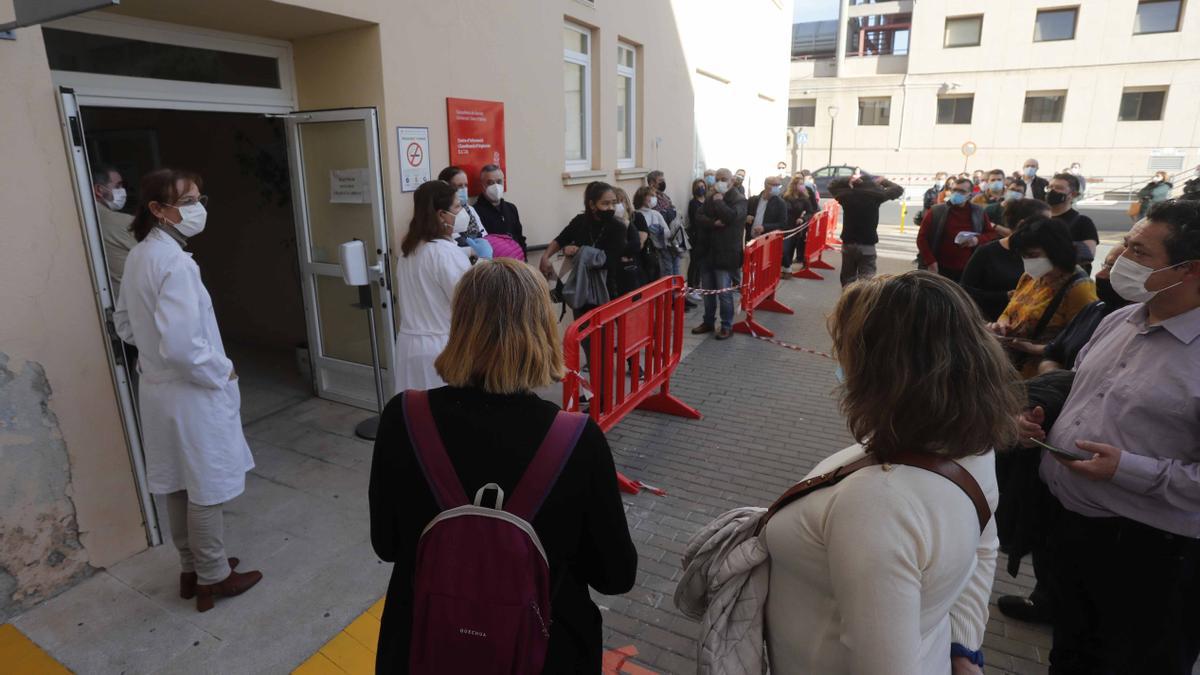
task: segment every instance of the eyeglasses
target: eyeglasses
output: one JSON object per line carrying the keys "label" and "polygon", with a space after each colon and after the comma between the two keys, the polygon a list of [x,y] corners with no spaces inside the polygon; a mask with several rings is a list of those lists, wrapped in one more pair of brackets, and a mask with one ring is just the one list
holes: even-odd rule
{"label": "eyeglasses", "polygon": [[190,197],[192,196],[185,197],[178,201],[174,206],[179,207],[185,207],[192,206],[199,204],[206,207],[209,199],[207,195],[201,195],[197,197]]}

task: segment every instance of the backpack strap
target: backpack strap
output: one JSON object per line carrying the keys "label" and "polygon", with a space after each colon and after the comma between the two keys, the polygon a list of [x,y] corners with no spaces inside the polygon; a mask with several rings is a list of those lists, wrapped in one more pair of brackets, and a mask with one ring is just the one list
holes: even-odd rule
{"label": "backpack strap", "polygon": [[555,418],[547,434],[507,502],[504,510],[531,523],[549,492],[556,482],[563,468],[570,457],[589,419],[586,415],[560,411]]}
{"label": "backpack strap", "polygon": [[409,390],[402,394],[403,409],[408,433],[414,454],[439,508],[443,511],[469,504],[466,494],[450,460],[435,424],[426,391]]}
{"label": "backpack strap", "polygon": [[906,451],[900,453],[888,462],[881,462],[878,457],[868,453],[865,457],[821,475],[809,478],[796,484],[777,499],[759,521],[756,534],[761,533],[768,520],[784,507],[802,497],[819,489],[833,485],[859,470],[870,466],[888,463],[905,465],[923,469],[940,475],[954,483],[968,496],[975,508],[981,533],[993,515],[980,486],[972,475],[958,463],[948,458],[933,454]]}

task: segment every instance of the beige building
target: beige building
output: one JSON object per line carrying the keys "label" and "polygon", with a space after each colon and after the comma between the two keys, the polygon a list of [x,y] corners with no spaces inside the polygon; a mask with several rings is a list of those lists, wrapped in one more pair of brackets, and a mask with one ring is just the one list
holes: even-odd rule
{"label": "beige building", "polygon": [[[1200,56],[1200,11],[1181,0],[1093,0],[1069,2],[1030,1],[982,4],[930,0],[869,3],[842,1],[840,22],[823,26],[798,25],[792,64],[789,123],[807,131],[806,163],[811,169],[826,163],[832,144],[832,163],[860,165],[875,173],[925,175],[941,170],[1005,168],[1011,174],[1027,157],[1039,158],[1043,175],[1080,162],[1094,192],[1126,182],[1143,181],[1160,168],[1173,173],[1190,170],[1200,161]],[[966,160],[961,149],[968,141],[977,152]]]}
{"label": "beige building", "polygon": [[[0,572],[0,621],[88,575],[161,541],[158,510],[145,489],[133,389],[124,360],[106,336],[105,317],[114,305],[88,172],[88,164],[109,163],[123,174],[135,204],[137,177],[160,164],[198,170],[210,199],[208,229],[191,246],[212,295],[225,340],[242,376],[245,420],[314,395],[370,409],[375,398],[365,313],[352,307],[358,293],[343,284],[335,247],[353,237],[367,241],[372,264],[397,247],[411,213],[411,195],[402,189],[400,127],[428,128],[427,165],[433,176],[451,160],[447,126],[447,97],[503,102],[507,198],[519,207],[530,246],[544,245],[581,209],[584,183],[603,179],[632,191],[652,167],[665,171],[672,200],[684,206],[690,179],[706,167],[746,168],[753,182],[774,171],[780,156],[776,133],[787,117],[787,47],[792,5],[782,0],[636,2],[632,0],[445,0],[124,0],[117,6],[16,29],[12,39],[0,39],[0,127],[5,131],[0,176]],[[373,285],[386,384],[395,322],[386,274]],[[39,2],[0,0],[0,25],[38,9]],[[349,182],[348,198],[334,198],[334,173]]]}

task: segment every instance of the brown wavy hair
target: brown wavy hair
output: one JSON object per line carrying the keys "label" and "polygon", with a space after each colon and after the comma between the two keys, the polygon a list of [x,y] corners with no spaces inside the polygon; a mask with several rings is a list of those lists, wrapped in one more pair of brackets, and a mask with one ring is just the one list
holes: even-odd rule
{"label": "brown wavy hair", "polygon": [[999,342],[985,330],[985,323],[974,302],[958,285],[933,273],[915,271],[895,276],[881,276],[848,286],[828,321],[836,356],[846,375],[840,405],[852,434],[868,451],[886,461],[903,449],[960,458],[1011,446],[1019,437],[1015,419],[1027,402],[1020,378]]}
{"label": "brown wavy hair", "polygon": [[524,263],[508,258],[497,258],[491,261],[481,261],[466,272],[456,286],[452,302],[450,334],[447,345],[435,361],[435,369],[447,384],[457,387],[477,386],[490,393],[509,394],[529,391],[546,386],[562,378],[564,365],[557,324],[545,280]]}
{"label": "brown wavy hair", "polygon": [[447,211],[452,207],[458,193],[448,183],[438,180],[424,182],[414,193],[414,213],[406,233],[401,242],[402,256],[406,257],[414,252],[422,243],[431,242],[440,238],[447,238],[447,227],[438,215],[442,211]]}
{"label": "brown wavy hair", "polygon": [[[140,201],[129,229],[137,241],[143,241],[159,221],[149,209],[149,203],[156,202],[165,205],[173,205],[187,189],[187,185],[195,184],[198,189],[202,189],[202,179],[193,172],[169,168],[161,168],[144,175],[140,182]],[[179,189],[182,183],[183,189]]]}

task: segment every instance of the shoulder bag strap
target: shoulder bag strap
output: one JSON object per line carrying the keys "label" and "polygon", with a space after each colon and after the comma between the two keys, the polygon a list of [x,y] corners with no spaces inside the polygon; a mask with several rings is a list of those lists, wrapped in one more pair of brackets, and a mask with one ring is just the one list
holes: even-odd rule
{"label": "shoulder bag strap", "polygon": [[1080,280],[1080,272],[1075,272],[1056,293],[1051,302],[1043,313],[1035,327],[1030,339],[1035,340],[1041,336],[1060,307],[1070,289]]}
{"label": "shoulder bag strap", "polygon": [[879,464],[878,458],[869,454],[864,457],[849,464],[841,466],[829,472],[800,481],[790,488],[774,502],[760,520],[756,532],[761,532],[768,520],[784,507],[804,496],[819,489],[836,484],[851,474],[865,467]]}
{"label": "shoulder bag strap", "polygon": [[407,430],[416,459],[440,509],[444,511],[470,503],[446,451],[435,424],[426,391],[409,390],[403,393],[403,408]]}
{"label": "shoulder bag strap", "polygon": [[504,510],[529,522],[533,520],[571,455],[586,425],[588,417],[582,414],[559,411],[541,445],[516,486],[511,497],[504,503]]}
{"label": "shoulder bag strap", "polygon": [[981,488],[970,472],[953,460],[946,457],[927,453],[903,451],[889,462],[923,469],[940,475],[954,483],[968,496],[975,508],[981,533],[993,515]]}

